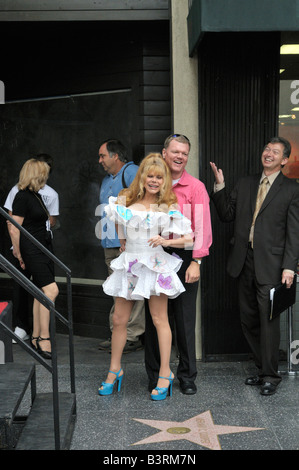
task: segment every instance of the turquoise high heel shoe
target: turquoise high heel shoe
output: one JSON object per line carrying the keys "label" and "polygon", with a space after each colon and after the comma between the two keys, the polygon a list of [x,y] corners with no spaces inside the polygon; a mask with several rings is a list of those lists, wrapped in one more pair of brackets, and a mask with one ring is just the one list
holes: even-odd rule
{"label": "turquoise high heel shoe", "polygon": [[113,383],[102,382],[101,387],[104,387],[101,389],[100,387],[98,390],[99,395],[105,396],[108,395],[112,394],[114,386],[118,381],[118,387],[117,391],[119,392],[121,389],[121,387],[123,376],[125,374],[119,375],[123,369],[121,368],[118,372],[114,372],[109,370],[109,372],[115,374],[116,376],[116,378]]}
{"label": "turquoise high heel shoe", "polygon": [[160,401],[165,399],[169,391],[170,398],[172,395],[172,388],[174,377],[174,375],[172,378],[172,372],[171,372],[169,377],[163,377],[159,376],[159,378],[168,380],[169,382],[169,386],[167,387],[157,387],[153,390],[155,390],[159,392],[156,394],[151,394],[151,396],[152,400],[156,401]]}

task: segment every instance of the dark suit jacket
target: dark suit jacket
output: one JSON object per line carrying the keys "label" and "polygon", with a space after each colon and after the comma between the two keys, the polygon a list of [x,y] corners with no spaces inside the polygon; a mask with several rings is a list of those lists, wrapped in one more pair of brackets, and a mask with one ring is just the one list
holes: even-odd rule
{"label": "dark suit jacket", "polygon": [[[283,269],[289,269],[296,272],[299,255],[299,184],[280,173],[272,185],[256,218],[254,236],[254,261],[256,278],[259,283],[276,285],[280,282]],[[229,274],[233,277],[238,277],[242,270],[246,257],[248,246],[249,236],[255,205],[258,188],[261,175],[257,175],[241,178],[229,196],[225,188],[219,192],[213,193],[211,197],[215,204],[220,219],[225,222],[234,221],[234,235],[232,240],[227,269]]]}

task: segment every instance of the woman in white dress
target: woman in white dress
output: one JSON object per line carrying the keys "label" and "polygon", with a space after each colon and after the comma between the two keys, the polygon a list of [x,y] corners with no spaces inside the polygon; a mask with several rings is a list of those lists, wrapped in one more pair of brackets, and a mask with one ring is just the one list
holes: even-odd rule
{"label": "woman in white dress", "polygon": [[127,326],[134,300],[147,298],[153,322],[157,330],[160,354],[160,367],[158,384],[151,394],[152,400],[164,400],[169,392],[171,397],[174,375],[170,369],[170,359],[172,338],[167,309],[168,297],[175,298],[185,290],[177,274],[183,261],[176,255],[170,255],[164,251],[163,247],[181,247],[191,248],[193,243],[191,223],[176,207],[176,197],[172,190],[172,181],[169,169],[159,153],[152,153],[143,159],[135,178],[129,188],[122,190],[117,198],[110,198],[105,210],[108,217],[115,222],[121,245],[120,256],[112,261],[111,266],[113,272],[103,284],[103,290],[107,294],[115,297],[115,311],[113,317],[112,345],[110,367],[106,381],[102,383],[98,391],[100,395],[111,395],[115,384],[120,391],[124,372],[121,367],[121,360],[123,349],[126,343]]}

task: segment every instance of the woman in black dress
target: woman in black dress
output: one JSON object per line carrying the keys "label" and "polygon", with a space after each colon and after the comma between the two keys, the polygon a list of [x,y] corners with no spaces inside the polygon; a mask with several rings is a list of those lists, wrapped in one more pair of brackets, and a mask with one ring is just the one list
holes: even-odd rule
{"label": "woman in black dress", "polygon": [[[44,162],[34,159],[30,159],[24,164],[20,173],[19,181],[18,185],[19,191],[16,195],[13,204],[12,217],[43,245],[51,251],[52,250],[51,233],[47,229],[46,225],[49,215],[41,197],[38,192],[46,183],[49,173],[50,167]],[[22,268],[26,268],[31,275],[33,283],[42,290],[47,297],[54,302],[58,294],[58,289],[54,275],[54,263],[46,255],[18,230],[12,223],[9,230],[13,245],[13,254],[19,261]],[[33,309],[33,331],[31,339],[31,343],[45,359],[51,359],[51,346],[49,329],[50,317],[49,310],[34,298]]]}

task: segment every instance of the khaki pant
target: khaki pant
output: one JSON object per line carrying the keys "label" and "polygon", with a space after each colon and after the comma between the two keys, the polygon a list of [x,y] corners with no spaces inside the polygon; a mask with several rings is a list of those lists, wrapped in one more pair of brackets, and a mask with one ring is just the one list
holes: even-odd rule
{"label": "khaki pant", "polygon": [[[142,334],[144,333],[145,329],[145,317],[144,300],[139,300],[134,303],[129,321],[127,327],[127,341],[137,341]],[[111,261],[116,258],[120,255],[119,248],[106,248],[104,250],[105,262],[107,266],[108,270],[108,275],[111,275],[113,271],[110,266]],[[111,333],[113,328],[113,321],[114,303],[110,311],[109,318],[110,327]]]}

